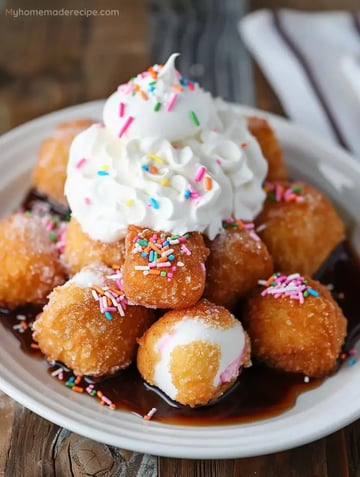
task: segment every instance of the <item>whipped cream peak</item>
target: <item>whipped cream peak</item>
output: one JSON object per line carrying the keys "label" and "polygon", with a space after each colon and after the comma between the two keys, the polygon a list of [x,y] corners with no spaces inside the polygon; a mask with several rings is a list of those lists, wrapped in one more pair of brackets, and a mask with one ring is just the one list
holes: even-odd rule
{"label": "whipped cream peak", "polygon": [[221,221],[231,216],[251,222],[261,210],[265,195],[262,186],[267,170],[267,165],[256,139],[248,132],[246,120],[235,108],[219,99],[215,99],[198,85],[184,77],[175,68],[175,53],[164,66],[154,65],[121,87],[106,101],[103,112],[104,126],[94,125],[78,135],[72,143],[68,164],[65,191],[73,215],[79,222],[82,228],[92,239],[110,243],[124,237],[130,224],[180,235],[192,231],[199,231],[212,239],[223,230]]}
{"label": "whipped cream peak", "polygon": [[206,92],[196,83],[180,74],[175,67],[175,60],[178,54],[172,54],[164,66],[156,64],[133,78],[127,83],[119,86],[117,91],[110,96],[105,105],[103,116],[104,124],[115,137],[128,139],[141,138],[148,136],[160,136],[170,141],[182,140],[197,133],[201,128],[216,125],[216,116],[210,94]]}

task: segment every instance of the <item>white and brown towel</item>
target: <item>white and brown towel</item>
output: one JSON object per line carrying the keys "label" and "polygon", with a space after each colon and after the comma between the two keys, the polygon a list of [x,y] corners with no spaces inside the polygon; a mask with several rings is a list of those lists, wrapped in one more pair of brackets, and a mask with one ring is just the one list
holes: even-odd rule
{"label": "white and brown towel", "polygon": [[239,30],[246,45],[262,69],[279,98],[288,116],[297,123],[323,135],[323,137],[334,142],[350,151],[360,161],[360,14],[352,14],[345,12],[305,12],[290,10],[271,11],[267,10],[258,10],[244,17],[239,24]]}

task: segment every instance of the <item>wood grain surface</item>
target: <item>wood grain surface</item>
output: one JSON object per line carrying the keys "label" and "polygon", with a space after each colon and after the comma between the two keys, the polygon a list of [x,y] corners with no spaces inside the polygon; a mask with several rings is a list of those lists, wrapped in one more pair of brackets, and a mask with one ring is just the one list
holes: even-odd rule
{"label": "wood grain surface", "polygon": [[[105,97],[121,82],[148,66],[151,55],[149,11],[150,2],[143,0],[110,0],[103,2],[99,0],[77,1],[63,0],[60,7],[59,2],[34,0],[11,0],[3,3],[0,19],[0,133],[34,117],[70,105]],[[326,438],[292,450],[254,458],[213,461],[160,458],[104,445],[65,430],[35,415],[0,392],[0,477],[68,477],[103,476],[126,477],[309,477],[360,477],[360,421]],[[101,17],[15,17],[5,14],[5,8],[59,8],[118,9],[120,15]],[[341,8],[353,11],[360,8],[359,0],[252,0],[250,8],[287,7],[313,10]],[[256,106],[282,115],[281,105],[258,68],[254,65]],[[169,0],[170,6],[180,4]]]}

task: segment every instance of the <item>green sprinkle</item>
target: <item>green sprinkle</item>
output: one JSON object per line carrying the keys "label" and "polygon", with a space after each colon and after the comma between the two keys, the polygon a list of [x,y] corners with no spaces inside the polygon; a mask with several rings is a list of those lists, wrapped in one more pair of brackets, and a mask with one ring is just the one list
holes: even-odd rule
{"label": "green sprinkle", "polygon": [[159,110],[161,107],[161,103],[159,102],[157,102],[154,107],[154,111],[157,111],[155,112],[159,111]]}
{"label": "green sprinkle", "polygon": [[161,271],[160,274],[161,277],[164,277],[168,274],[164,271]]}
{"label": "green sprinkle", "polygon": [[145,247],[148,245],[148,241],[143,239],[138,239],[137,241],[137,245],[138,244]]}
{"label": "green sprinkle", "polygon": [[302,187],[298,186],[296,186],[292,188],[292,191],[295,193],[300,193],[302,191]]}
{"label": "green sprinkle", "polygon": [[50,241],[55,242],[56,242],[57,237],[55,232],[51,231],[50,233],[49,231],[49,237]]}
{"label": "green sprinkle", "polygon": [[193,122],[196,126],[200,126],[200,124],[199,120],[194,111],[190,111],[190,117]]}

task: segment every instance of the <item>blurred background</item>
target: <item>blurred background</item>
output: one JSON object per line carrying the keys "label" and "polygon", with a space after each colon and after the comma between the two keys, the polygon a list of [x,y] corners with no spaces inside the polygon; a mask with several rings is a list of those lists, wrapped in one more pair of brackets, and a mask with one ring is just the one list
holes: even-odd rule
{"label": "blurred background", "polygon": [[[66,106],[106,97],[121,83],[153,63],[164,62],[170,53],[176,51],[181,53],[177,65],[183,74],[199,81],[207,90],[228,100],[255,106],[270,111],[283,114],[283,109],[259,68],[247,52],[238,32],[238,21],[248,12],[263,8],[279,9],[284,7],[310,11],[340,9],[352,12],[360,9],[360,0],[135,0],[40,1],[10,0],[0,0],[0,132],[6,131],[14,126],[40,115]],[[106,15],[67,15],[58,14],[49,16],[31,15],[27,13],[31,9],[69,9],[106,10]]]}

